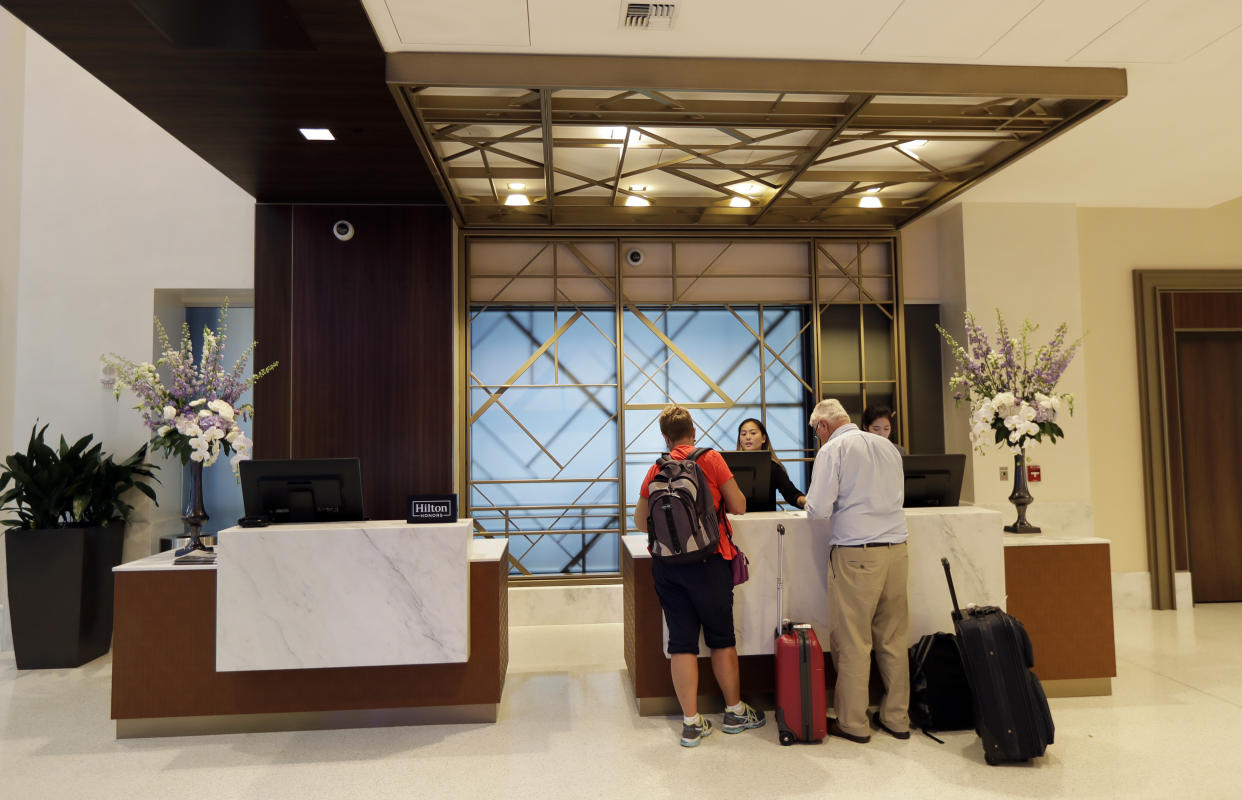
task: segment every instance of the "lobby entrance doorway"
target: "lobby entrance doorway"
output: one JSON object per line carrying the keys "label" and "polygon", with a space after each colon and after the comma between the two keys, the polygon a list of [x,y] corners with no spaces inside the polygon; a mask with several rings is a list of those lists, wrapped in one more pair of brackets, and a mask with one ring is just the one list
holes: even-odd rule
{"label": "lobby entrance doorway", "polygon": [[1242,602],[1242,495],[1238,490],[1237,458],[1242,451],[1242,421],[1236,413],[1234,400],[1242,389],[1242,331],[1189,332],[1183,331],[1177,333],[1178,398],[1181,416],[1186,532],[1194,602]]}

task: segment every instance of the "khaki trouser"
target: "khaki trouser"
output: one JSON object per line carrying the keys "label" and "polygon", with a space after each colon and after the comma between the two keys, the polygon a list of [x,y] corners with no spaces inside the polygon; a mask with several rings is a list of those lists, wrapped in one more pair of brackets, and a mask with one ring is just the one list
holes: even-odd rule
{"label": "khaki trouser", "polygon": [[908,550],[906,542],[888,547],[833,547],[830,558],[829,592],[830,612],[830,648],[836,672],[835,707],[839,726],[847,733],[858,736],[871,734],[866,715],[869,703],[870,657],[873,647],[886,690],[879,712],[881,721],[893,731],[908,731],[909,680],[907,647],[909,620],[907,600]]}

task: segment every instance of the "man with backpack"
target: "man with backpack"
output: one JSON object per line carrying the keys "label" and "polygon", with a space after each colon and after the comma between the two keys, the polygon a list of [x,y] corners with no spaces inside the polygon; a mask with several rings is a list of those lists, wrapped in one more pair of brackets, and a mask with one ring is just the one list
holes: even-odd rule
{"label": "man with backpack", "polygon": [[721,454],[711,449],[695,449],[695,429],[688,410],[672,404],[662,411],[659,422],[669,453],[651,466],[642,484],[634,518],[635,528],[648,533],[654,584],[666,619],[672,681],[683,712],[681,746],[694,747],[712,730],[712,724],[697,711],[698,675],[698,644],[700,629],[711,654],[713,672],[727,704],[720,729],[729,734],[764,725],[764,714],[741,701],[738,663],[733,622],[733,579],[730,561],[738,553],[731,541],[725,510],[735,514],[745,513],[745,500]]}

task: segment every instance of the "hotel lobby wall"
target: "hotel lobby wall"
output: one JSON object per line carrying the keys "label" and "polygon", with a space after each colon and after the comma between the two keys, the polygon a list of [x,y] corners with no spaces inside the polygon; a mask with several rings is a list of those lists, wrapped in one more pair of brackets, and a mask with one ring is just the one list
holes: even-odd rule
{"label": "hotel lobby wall", "polygon": [[[1080,291],[1077,213],[1073,205],[1029,204],[962,204],[963,218],[965,307],[974,312],[989,334],[994,330],[996,309],[1002,313],[1013,336],[1019,335],[1024,318],[1041,326],[1031,337],[1032,347],[1051,339],[1058,324],[1068,322],[1070,342],[1085,331]],[[1073,416],[1063,411],[1058,420],[1067,435],[1054,445],[1043,443],[1027,449],[1028,462],[1042,467],[1042,480],[1031,487],[1036,499],[1027,516],[1052,536],[1108,536],[1109,530],[1094,531],[1092,521],[1089,427],[1090,396],[1085,377],[1093,356],[1107,354],[1089,336],[1058,384],[1057,390],[1075,395]],[[1000,479],[1000,467],[1013,468],[1013,455],[991,445],[984,454],[973,454],[974,502],[1017,516],[1007,499],[1014,482]],[[950,413],[967,414],[949,402]]]}
{"label": "hotel lobby wall", "polygon": [[[1051,338],[1059,322],[1068,322],[1071,338],[1083,333],[1082,307],[1078,292],[1078,232],[1074,206],[1068,205],[958,204],[931,218],[919,220],[901,232],[904,280],[926,283],[928,274],[937,275],[941,323],[961,341],[964,336],[963,311],[972,310],[991,337],[998,308],[1017,334],[1024,318],[1042,325],[1032,339],[1034,346]],[[1058,387],[1075,395],[1075,414],[1060,419],[1068,435],[1054,446],[1038,445],[1028,451],[1029,461],[1043,468],[1043,480],[1032,487],[1037,502],[1030,511],[1033,522],[1046,521],[1045,531],[1068,536],[1106,535],[1093,533],[1085,374],[1091,360],[1086,349],[1070,366]],[[974,454],[968,459],[962,498],[1012,514],[1014,509],[1007,501],[1013,481],[999,479],[1000,467],[1013,465],[1011,453],[990,447],[984,455]],[[942,386],[946,449],[970,453],[968,408],[956,405]],[[953,372],[953,357],[947,345],[941,347],[942,372],[946,379]]]}
{"label": "hotel lobby wall", "polygon": [[[10,226],[1,246],[0,356],[0,391],[10,392],[9,406],[0,401],[0,428],[5,454],[24,444],[35,422],[48,423],[51,436],[93,434],[109,452],[129,454],[148,436],[128,397],[114,401],[110,387],[100,384],[99,355],[111,351],[142,360],[153,356],[152,319],[156,289],[207,290],[250,288],[253,268],[253,198],[41,38],[0,9],[0,225]],[[150,553],[165,521],[177,522],[180,482],[166,480],[158,487],[160,507],[141,502],[127,536],[126,557]],[[7,614],[0,613],[0,649],[7,647]],[[3,564],[0,560],[0,597],[5,597]]]}
{"label": "hotel lobby wall", "polygon": [[[1083,355],[1067,374],[1063,387],[1077,395],[1075,415],[1063,420],[1067,437],[1053,446],[1039,445],[1030,454],[1043,469],[1043,481],[1031,487],[1037,500],[1030,510],[1031,520],[1082,527],[1089,521],[1095,535],[1110,539],[1114,583],[1143,583],[1148,566],[1145,526],[1132,275],[1134,269],[1236,269],[1242,267],[1242,241],[1235,234],[1242,225],[1242,198],[1207,209],[1074,208],[1070,206],[958,204],[931,218],[920,219],[901,232],[903,276],[907,286],[933,272],[938,275],[941,318],[959,335],[961,314],[967,307],[984,317],[999,306],[1009,321],[1030,318],[1043,326],[1035,341],[1050,339],[1055,324],[1068,320],[1072,336],[1086,333]],[[1013,460],[999,451],[972,459],[962,495],[977,493],[976,502],[1003,508],[1011,483],[998,480],[998,467]],[[967,412],[946,399],[944,418],[948,449],[967,450]],[[953,362],[947,348],[941,348],[944,373],[951,374]],[[1089,425],[1086,399],[1097,411]],[[990,332],[991,316],[982,320]]]}
{"label": "hotel lobby wall", "polygon": [[1113,538],[1113,570],[1121,572],[1147,571],[1148,567],[1142,460],[1138,369],[1132,277],[1134,269],[1242,269],[1242,241],[1236,233],[1242,226],[1242,197],[1207,209],[1082,208],[1077,211],[1080,232],[1079,251],[1082,268],[1081,289],[1085,323],[1093,351],[1107,353],[1109,357],[1090,360],[1087,381],[1088,391],[1108,413],[1107,421],[1088,430],[1091,449],[1091,480],[1098,535]]}
{"label": "hotel lobby wall", "polygon": [[[12,453],[14,440],[12,420],[15,390],[17,311],[17,291],[20,223],[22,106],[24,93],[25,34],[23,27],[5,9],[0,9],[0,454]],[[12,649],[11,633],[8,620],[5,554],[0,547],[0,653]]]}
{"label": "hotel lobby wall", "polygon": [[[279,360],[281,367],[255,386],[255,451],[258,458],[361,457],[366,514],[375,519],[404,518],[407,494],[453,492],[454,402],[453,227],[445,206],[327,206],[263,204],[255,207],[254,276],[258,364]],[[345,243],[334,238],[332,224],[346,219],[355,226],[355,236]]]}

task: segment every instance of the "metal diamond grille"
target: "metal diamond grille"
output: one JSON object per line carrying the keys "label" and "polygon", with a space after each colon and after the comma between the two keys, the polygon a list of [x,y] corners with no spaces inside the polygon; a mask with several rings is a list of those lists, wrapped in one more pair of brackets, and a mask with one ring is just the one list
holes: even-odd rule
{"label": "metal diamond grille", "polygon": [[968,186],[1126,95],[1124,71],[1111,69],[788,61],[389,53],[388,84],[460,225],[467,227],[722,227],[892,230],[964,191]]}
{"label": "metal diamond grille", "polygon": [[735,240],[497,237],[465,239],[470,354],[468,370],[469,510],[480,536],[508,536],[512,571],[520,576],[606,574],[619,569],[619,535],[628,531],[641,478],[664,446],[657,425],[659,411],[672,401],[692,409],[701,443],[720,449],[735,449],[737,425],[748,416],[762,419],[794,482],[805,486],[815,446],[804,423],[810,407],[822,396],[879,400],[898,406],[895,250],[891,239],[775,239]]}

